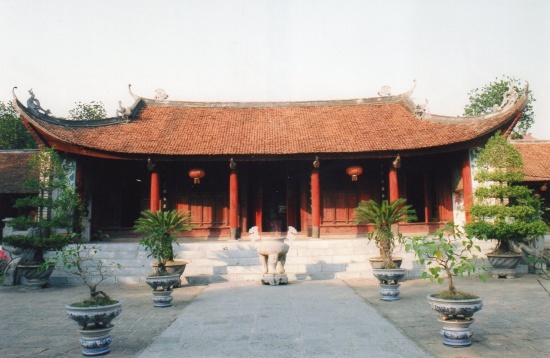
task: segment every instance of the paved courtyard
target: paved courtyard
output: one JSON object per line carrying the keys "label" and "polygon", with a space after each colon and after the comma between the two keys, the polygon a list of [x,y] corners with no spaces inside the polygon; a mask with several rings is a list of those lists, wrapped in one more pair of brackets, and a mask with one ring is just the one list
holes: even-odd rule
{"label": "paved courtyard", "polygon": [[[188,286],[175,290],[172,308],[152,308],[150,289],[144,285],[106,285],[102,288],[123,303],[123,313],[114,320],[113,339],[111,357],[449,357],[550,357],[550,282],[526,274],[515,280],[488,279],[486,284],[473,279],[460,279],[457,287],[483,295],[485,307],[475,315],[473,346],[465,348],[450,348],[442,345],[435,313],[428,306],[425,296],[438,290],[439,286],[426,280],[410,280],[402,283],[400,301],[386,302],[379,300],[377,285],[374,280],[326,280],[293,282],[286,286],[270,287],[251,282],[231,282],[212,284],[208,286]],[[29,291],[21,287],[0,287],[0,357],[81,357],[76,326],[65,317],[64,305],[82,298],[86,292],[83,286],[57,286],[38,291]]]}

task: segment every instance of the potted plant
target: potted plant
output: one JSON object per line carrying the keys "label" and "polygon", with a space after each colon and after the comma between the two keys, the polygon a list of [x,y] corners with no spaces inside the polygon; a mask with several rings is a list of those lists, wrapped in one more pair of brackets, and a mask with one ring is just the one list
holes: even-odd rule
{"label": "potted plant", "polygon": [[526,186],[517,184],[524,180],[522,157],[518,149],[511,145],[507,139],[497,132],[478,153],[477,160],[477,171],[473,178],[481,184],[474,192],[474,204],[470,207],[469,212],[473,220],[465,225],[465,229],[468,234],[488,240],[496,240],[496,248],[486,256],[493,267],[493,277],[515,278],[515,269],[521,260],[521,256],[518,245],[539,237],[546,233],[548,227],[542,219],[540,199],[532,194],[532,190]]}
{"label": "potted plant", "polygon": [[114,325],[110,322],[122,312],[121,302],[113,299],[103,291],[97,289],[98,285],[105,281],[111,275],[113,271],[121,267],[116,262],[106,266],[103,261],[94,257],[100,250],[96,244],[88,245],[78,242],[55,252],[53,256],[42,266],[53,264],[58,269],[81,278],[83,282],[89,289],[89,295],[84,299],[66,306],[68,317],[78,323],[80,327],[82,354],[86,356],[93,356],[106,354],[110,352],[110,344],[112,340],[110,333]]}
{"label": "potted plant", "polygon": [[384,200],[379,204],[372,200],[366,201],[361,201],[355,211],[356,223],[372,223],[374,227],[374,231],[367,234],[368,241],[375,243],[380,252],[381,264],[379,268],[373,268],[374,276],[379,280],[381,288],[380,292],[382,300],[391,301],[398,299],[399,292],[398,287],[400,286],[398,281],[404,277],[406,272],[404,269],[400,269],[393,259],[393,252],[397,244],[401,243],[403,239],[401,233],[395,233],[392,227],[399,222],[404,221],[410,221],[416,219],[415,213],[411,206],[406,204],[406,199],[399,198],[389,204],[388,200]]}
{"label": "potted plant", "polygon": [[73,168],[63,162],[53,148],[44,148],[33,157],[27,169],[27,178],[24,185],[36,194],[16,200],[15,208],[36,211],[35,218],[24,214],[8,222],[9,226],[22,230],[26,230],[26,234],[5,236],[3,243],[9,247],[20,249],[20,256],[17,260],[16,264],[18,275],[13,269],[13,277],[8,278],[12,284],[18,284],[20,276],[26,277],[27,288],[39,288],[47,286],[49,277],[53,271],[53,267],[40,271],[36,269],[45,262],[44,253],[50,250],[58,250],[72,242],[73,235],[79,232],[81,225],[81,217],[83,210],[79,196],[74,186],[67,180]]}
{"label": "potted plant", "polygon": [[[426,266],[421,278],[429,278],[432,282],[436,280],[439,284],[443,284],[447,279],[447,290],[428,296],[430,306],[439,313],[439,322],[444,323],[441,332],[444,344],[455,347],[470,346],[472,333],[469,327],[474,321],[473,314],[483,307],[482,298],[476,295],[459,291],[455,286],[453,278],[459,276],[469,275],[478,271],[476,263],[478,257],[473,253],[476,251],[481,252],[481,248],[476,244],[471,236],[465,236],[458,226],[448,223],[444,229],[438,230],[436,234],[431,236],[411,238],[405,247],[406,251],[413,250],[419,263]],[[485,277],[480,273],[479,278],[484,281]]]}
{"label": "potted plant", "polygon": [[183,213],[177,210],[165,211],[160,210],[154,213],[149,210],[141,211],[141,217],[136,220],[134,228],[136,232],[148,234],[140,240],[140,245],[144,246],[146,250],[150,251],[148,257],[153,257],[156,261],[153,265],[155,268],[155,272],[146,278],[146,282],[153,290],[153,302],[155,307],[164,307],[171,306],[172,296],[171,298],[172,288],[180,284],[180,278],[185,268],[186,262],[181,260],[174,260],[173,243],[178,244],[175,235],[185,231],[192,231],[190,212]]}

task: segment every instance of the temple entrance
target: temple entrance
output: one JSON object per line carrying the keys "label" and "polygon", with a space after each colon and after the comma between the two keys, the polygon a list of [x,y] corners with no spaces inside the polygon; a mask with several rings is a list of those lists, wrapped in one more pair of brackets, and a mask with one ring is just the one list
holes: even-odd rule
{"label": "temple entrance", "polygon": [[250,178],[254,184],[248,186],[248,217],[251,218],[248,225],[247,230],[253,226],[258,226],[261,232],[286,232],[289,225],[294,227],[299,231],[301,226],[300,215],[301,200],[300,189],[299,162],[262,162],[253,164],[253,168],[249,173],[253,173]]}
{"label": "temple entrance", "polygon": [[286,167],[280,163],[271,163],[265,166],[263,173],[262,217],[262,228],[264,232],[277,232],[286,231],[287,227],[287,182]]}

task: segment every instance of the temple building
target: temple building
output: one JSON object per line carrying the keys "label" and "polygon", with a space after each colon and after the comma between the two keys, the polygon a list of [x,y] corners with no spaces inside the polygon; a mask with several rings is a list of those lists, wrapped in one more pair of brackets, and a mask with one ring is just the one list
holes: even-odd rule
{"label": "temple building", "polygon": [[130,108],[119,107],[118,117],[91,121],[74,121],[57,118],[42,108],[32,92],[26,106],[14,96],[14,104],[24,123],[39,145],[53,147],[76,166],[75,183],[86,205],[90,231],[101,230],[120,237],[132,235],[133,225],[141,210],[176,209],[191,212],[195,229],[187,235],[215,240],[237,239],[251,227],[258,226],[260,232],[286,231],[287,226],[293,226],[304,236],[316,238],[338,234],[361,234],[369,230],[369,225],[355,224],[353,212],[360,200],[394,200],[399,197],[406,198],[417,212],[417,222],[399,224],[402,233],[425,233],[434,231],[448,221],[463,222],[468,220],[466,210],[471,203],[472,185],[470,166],[470,149],[482,146],[497,130],[508,134],[519,120],[527,100],[526,94],[507,99],[490,114],[474,117],[453,117],[431,114],[425,104],[415,104],[411,99],[412,90],[395,96],[384,86],[377,97],[345,100],[261,103],[186,102],[169,100],[164,90],[157,90],[153,98],[143,98],[129,91],[135,100]]}

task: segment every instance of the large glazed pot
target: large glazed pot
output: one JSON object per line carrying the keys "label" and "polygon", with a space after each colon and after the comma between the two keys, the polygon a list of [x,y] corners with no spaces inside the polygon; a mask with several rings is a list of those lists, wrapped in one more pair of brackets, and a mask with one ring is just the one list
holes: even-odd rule
{"label": "large glazed pot", "polygon": [[[187,264],[187,262],[183,260],[174,260],[172,261],[168,261],[165,266],[166,270],[169,275],[179,275],[180,279],[180,282],[173,287],[180,287],[183,285],[188,284],[186,280],[182,275],[184,271]],[[158,262],[154,262],[156,263],[153,263],[153,267],[156,271],[158,267]]]}
{"label": "large glazed pot", "polygon": [[[380,257],[373,257],[368,259],[373,269],[378,269],[382,268],[383,259]],[[392,259],[393,263],[398,267],[396,268],[400,268],[403,260],[403,258],[399,257],[395,257]]]}
{"label": "large glazed pot", "polygon": [[454,347],[465,347],[471,345],[471,338],[473,334],[469,326],[474,322],[473,315],[483,307],[482,297],[472,299],[458,300],[437,298],[432,295],[427,297],[431,308],[439,313],[439,320],[443,325],[440,332],[443,337],[443,344]]}
{"label": "large glazed pot", "polygon": [[110,346],[112,339],[110,332],[114,326],[110,322],[122,312],[121,302],[110,305],[102,306],[82,307],[71,305],[66,306],[68,317],[78,323],[82,328],[78,330],[81,335],[80,342],[82,349],[83,356],[96,356],[108,354],[110,351]]}
{"label": "large glazed pot", "polygon": [[70,305],[66,305],[67,313],[68,317],[76,322],[84,329],[90,326],[98,326],[105,327],[110,325],[111,321],[121,313],[122,309],[121,302],[119,302],[111,305],[101,306],[82,307]]}
{"label": "large glazed pot", "polygon": [[373,269],[373,273],[375,277],[379,280],[380,287],[380,291],[381,299],[385,301],[393,301],[397,300],[400,293],[399,289],[400,285],[398,282],[406,275],[406,269]]}
{"label": "large glazed pot", "polygon": [[146,277],[146,282],[153,290],[153,296],[152,300],[155,307],[168,307],[172,305],[172,299],[171,295],[173,291],[172,288],[179,284],[180,278],[178,274],[173,275],[157,276],[150,276]]}
{"label": "large glazed pot", "polygon": [[49,286],[49,278],[53,272],[56,264],[51,263],[47,269],[41,271],[39,268],[42,265],[18,265],[17,270],[21,276],[25,278],[25,285],[27,289],[40,289]]}
{"label": "large glazed pot", "polygon": [[492,267],[493,267],[492,274],[494,278],[515,278],[516,272],[516,268],[521,261],[521,255],[517,254],[487,254],[487,258]]}

